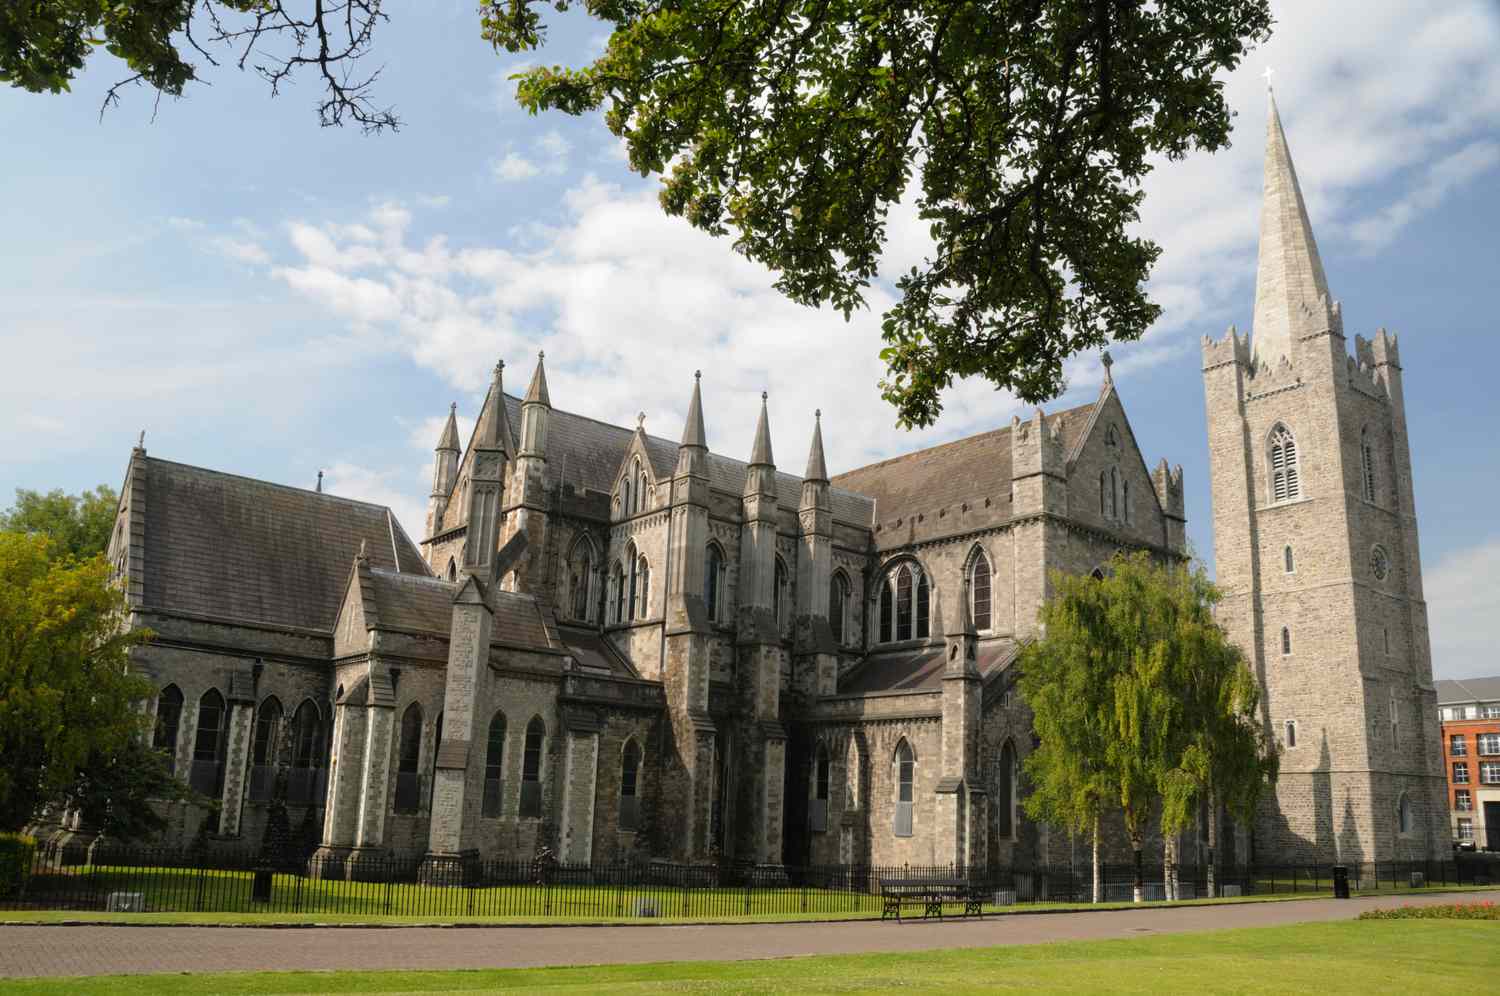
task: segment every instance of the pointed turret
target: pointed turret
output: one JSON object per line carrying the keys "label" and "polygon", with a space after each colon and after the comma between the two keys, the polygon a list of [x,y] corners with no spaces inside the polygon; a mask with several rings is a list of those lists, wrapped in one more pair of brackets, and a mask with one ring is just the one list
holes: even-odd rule
{"label": "pointed turret", "polygon": [[483,408],[473,444],[464,556],[464,570],[488,584],[496,553],[506,459],[515,452],[506,413],[503,386],[504,361],[498,361],[495,367],[490,391]]}
{"label": "pointed turret", "polygon": [[707,476],[706,462],[707,448],[701,397],[701,371],[695,371],[693,389],[680,443],[676,475]]}
{"label": "pointed turret", "polygon": [[1273,95],[1270,101],[1254,318],[1252,329],[1252,359],[1256,366],[1269,366],[1292,356],[1292,348],[1308,313],[1320,321],[1329,315],[1331,306],[1326,278]]}
{"label": "pointed turret", "polygon": [[775,495],[774,461],[768,424],[767,393],[762,391],[762,407],[760,412],[749,462],[744,494],[748,496],[758,494]]}
{"label": "pointed turret", "polygon": [[829,479],[827,474],[821,428],[821,409],[815,411],[815,425],[811,442],[806,470],[804,476],[804,481],[827,483]]}
{"label": "pointed turret", "polygon": [[520,456],[544,458],[545,454],[548,419],[551,408],[544,367],[545,352],[539,352],[536,366],[521,407],[521,443]]}
{"label": "pointed turret", "polygon": [[461,447],[456,420],[456,401],[450,404],[450,411],[438,443],[435,449],[439,452],[445,452],[450,451],[456,453],[461,452]]}

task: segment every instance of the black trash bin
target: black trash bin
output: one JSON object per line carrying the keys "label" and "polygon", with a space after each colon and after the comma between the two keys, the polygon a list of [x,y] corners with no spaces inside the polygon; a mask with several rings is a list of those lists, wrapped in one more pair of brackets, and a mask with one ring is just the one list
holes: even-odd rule
{"label": "black trash bin", "polygon": [[1349,880],[1349,871],[1346,865],[1336,865],[1332,867],[1334,898],[1339,899],[1351,899]]}
{"label": "black trash bin", "polygon": [[252,901],[259,903],[270,903],[272,898],[273,871],[269,870],[258,870],[254,872],[252,887]]}

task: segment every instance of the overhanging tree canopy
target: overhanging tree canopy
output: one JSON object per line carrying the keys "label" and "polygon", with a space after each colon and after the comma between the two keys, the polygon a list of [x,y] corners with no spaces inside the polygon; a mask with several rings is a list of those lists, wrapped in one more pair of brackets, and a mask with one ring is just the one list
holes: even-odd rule
{"label": "overhanging tree canopy", "polygon": [[[1227,144],[1230,118],[1220,80],[1270,28],[1269,0],[480,0],[481,33],[495,48],[520,53],[543,47],[546,12],[581,7],[612,31],[605,54],[586,66],[537,68],[521,76],[517,96],[530,110],[605,111],[606,126],[625,141],[634,170],[663,175],[662,208],[713,235],[732,235],[737,249],[777,273],[776,286],[793,301],[851,311],[862,306],[888,244],[890,211],[908,193],[932,238],[931,254],[896,279],[899,301],[883,316],[884,393],[903,425],[929,425],[941,411],[941,394],[956,378],[979,376],[1034,403],[1062,392],[1064,360],[1078,351],[1140,337],[1161,312],[1143,290],[1160,247],[1134,230],[1152,156],[1175,158]],[[396,115],[372,102],[374,75],[357,70],[385,13],[379,0],[64,0],[0,8],[0,79],[34,90],[65,89],[95,43],[125,59],[137,78],[175,95],[198,73],[183,51],[209,59],[215,42],[277,86],[302,69],[323,81],[322,123],[356,122],[370,131],[397,126]]]}

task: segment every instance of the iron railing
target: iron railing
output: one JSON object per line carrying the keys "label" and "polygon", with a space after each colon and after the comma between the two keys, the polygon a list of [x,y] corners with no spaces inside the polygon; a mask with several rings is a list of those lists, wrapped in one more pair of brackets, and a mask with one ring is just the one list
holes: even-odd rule
{"label": "iron railing", "polygon": [[[1089,867],[990,868],[839,865],[795,867],[651,862],[569,865],[540,860],[429,860],[420,855],[288,856],[275,859],[253,851],[217,853],[113,847],[99,844],[84,864],[68,865],[62,852],[38,847],[20,876],[1,876],[0,909],[46,909],[91,911],[316,913],[384,916],[566,918],[662,917],[704,919],[751,916],[842,915],[879,914],[883,880],[964,880],[988,895],[995,907],[1033,903],[1088,902],[1092,891]],[[1453,885],[1490,884],[1496,863],[1447,860],[1348,865],[1353,888],[1407,891]],[[1312,864],[1224,868],[1217,871],[1217,895],[1331,895],[1333,866]],[[1133,897],[1134,866],[1110,864],[1102,869],[1105,901],[1128,901]],[[1178,899],[1208,898],[1208,867],[1181,864],[1177,869]],[[1162,866],[1145,869],[1145,899],[1156,902],[1167,895]]]}

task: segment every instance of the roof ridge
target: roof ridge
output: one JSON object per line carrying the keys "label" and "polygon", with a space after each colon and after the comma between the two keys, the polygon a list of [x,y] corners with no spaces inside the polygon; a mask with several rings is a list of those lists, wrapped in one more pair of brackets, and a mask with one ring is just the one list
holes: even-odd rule
{"label": "roof ridge", "polygon": [[314,490],[201,466],[149,455],[143,458],[157,463],[170,465],[214,475],[296,492],[319,499],[333,500],[393,513],[390,506],[321,491]]}

